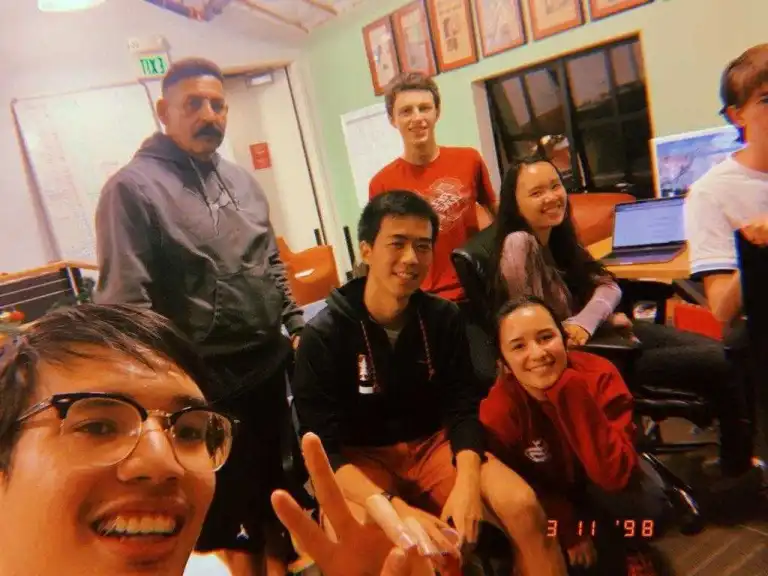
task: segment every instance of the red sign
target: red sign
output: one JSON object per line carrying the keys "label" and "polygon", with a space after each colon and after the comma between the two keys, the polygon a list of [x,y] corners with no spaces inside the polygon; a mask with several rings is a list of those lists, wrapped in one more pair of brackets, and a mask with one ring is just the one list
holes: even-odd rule
{"label": "red sign", "polygon": [[268,143],[263,142],[250,145],[250,149],[253,166],[255,170],[267,169],[271,168],[271,160]]}

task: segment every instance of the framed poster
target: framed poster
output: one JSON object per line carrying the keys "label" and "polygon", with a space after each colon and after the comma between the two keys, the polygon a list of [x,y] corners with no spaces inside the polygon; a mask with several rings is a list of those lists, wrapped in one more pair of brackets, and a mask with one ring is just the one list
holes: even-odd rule
{"label": "framed poster", "polygon": [[655,138],[650,140],[656,185],[656,196],[661,197],[677,196],[686,193],[692,184],[700,178],[710,169],[733,153],[743,148],[744,144],[740,141],[738,129],[730,124],[719,127]]}
{"label": "framed poster", "polygon": [[455,69],[478,61],[474,33],[473,22],[470,5],[470,0],[427,0],[432,33],[436,52],[438,69],[443,72]]}
{"label": "framed poster", "polygon": [[539,40],[582,25],[584,21],[580,0],[527,0],[531,21],[532,34],[535,40]]}
{"label": "framed poster", "polygon": [[589,4],[590,16],[592,20],[596,20],[639,6],[652,2],[654,0],[589,0]]}
{"label": "framed poster", "polygon": [[392,20],[400,67],[402,73],[419,72],[432,76],[437,73],[433,46],[429,28],[429,23],[424,0],[416,0],[395,11],[392,15]]}
{"label": "framed poster", "polygon": [[400,72],[390,16],[387,16],[369,24],[363,28],[363,33],[365,48],[372,79],[375,95],[382,95],[387,84]]}
{"label": "framed poster", "polygon": [[478,23],[483,57],[487,57],[526,44],[526,38],[521,9],[520,0],[474,0]]}

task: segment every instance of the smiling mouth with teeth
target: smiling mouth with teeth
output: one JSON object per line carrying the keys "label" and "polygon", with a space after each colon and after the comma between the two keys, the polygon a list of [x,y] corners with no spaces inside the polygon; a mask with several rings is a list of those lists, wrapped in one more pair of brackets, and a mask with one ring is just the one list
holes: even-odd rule
{"label": "smiling mouth with teeth", "polygon": [[181,522],[172,517],[160,515],[147,515],[135,516],[113,516],[96,522],[91,526],[100,536],[117,538],[154,536],[169,537],[179,533],[181,526]]}

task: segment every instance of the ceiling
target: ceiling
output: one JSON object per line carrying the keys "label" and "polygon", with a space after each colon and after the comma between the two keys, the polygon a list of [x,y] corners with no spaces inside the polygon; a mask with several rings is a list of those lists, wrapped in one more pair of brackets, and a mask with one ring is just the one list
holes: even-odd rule
{"label": "ceiling", "polygon": [[264,24],[277,25],[285,28],[285,32],[306,35],[315,28],[366,0],[146,0],[153,4],[162,6],[172,11],[186,8],[205,14],[207,8],[222,7],[220,16],[214,16],[214,20],[219,18],[230,20],[234,18],[250,20],[254,19],[259,20],[250,24]]}

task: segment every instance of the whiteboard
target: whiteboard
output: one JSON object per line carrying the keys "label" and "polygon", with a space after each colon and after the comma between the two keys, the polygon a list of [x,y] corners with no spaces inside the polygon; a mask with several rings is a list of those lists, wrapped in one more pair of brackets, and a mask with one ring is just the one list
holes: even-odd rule
{"label": "whiteboard", "polygon": [[102,186],[111,176],[131,159],[143,140],[157,130],[146,89],[141,84],[132,84],[63,95],[15,101],[13,107],[21,138],[33,173],[37,188],[60,259],[96,262],[94,216]]}
{"label": "whiteboard", "polygon": [[[149,93],[152,104],[152,110],[159,125],[160,125],[160,121],[156,113],[156,103],[162,95],[162,84],[160,80],[154,80],[150,81],[146,81],[145,84]],[[219,154],[224,158],[232,163],[236,163],[234,152],[231,142],[226,134],[218,150]]]}
{"label": "whiteboard", "polygon": [[378,171],[403,153],[403,145],[399,132],[390,124],[385,105],[381,103],[342,115],[341,120],[350,166],[353,175],[357,197],[361,208],[368,204],[369,192],[369,182]]}

